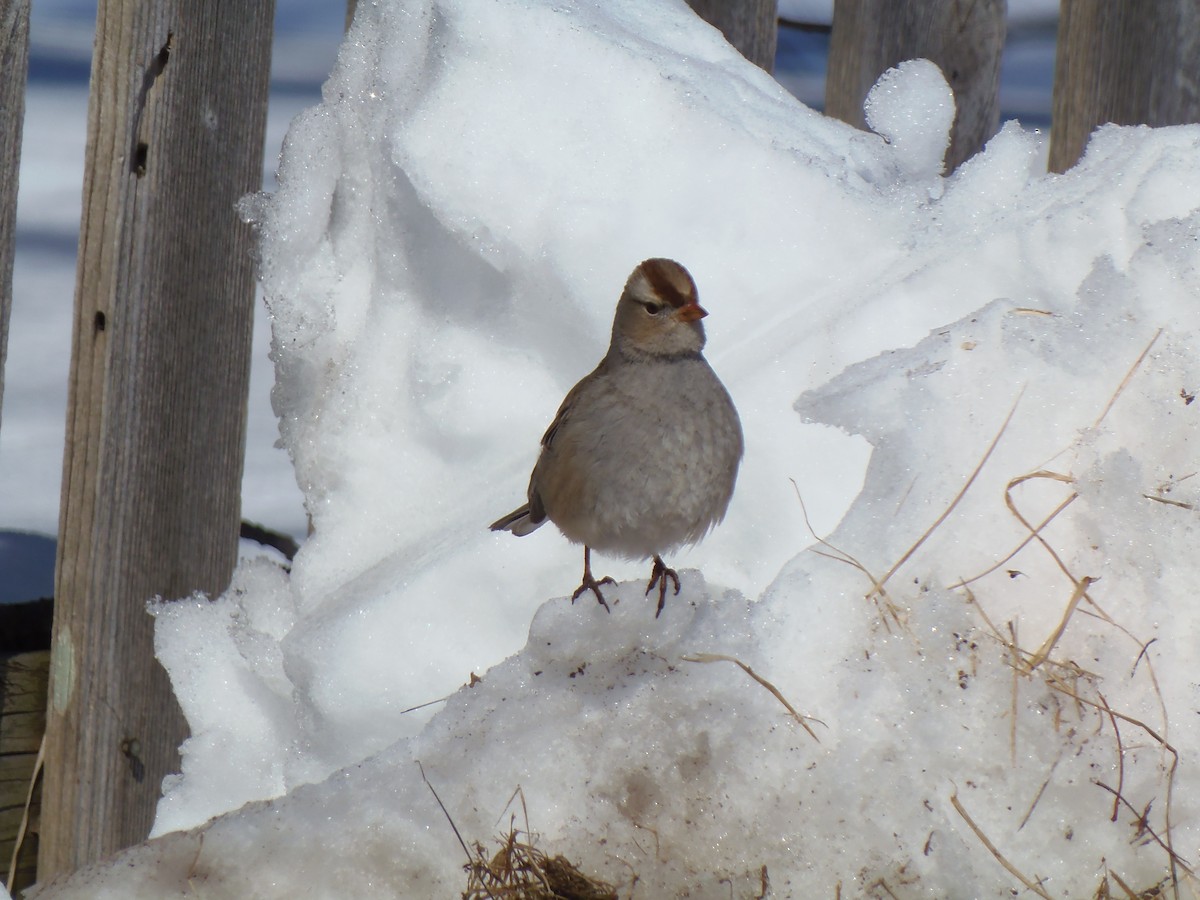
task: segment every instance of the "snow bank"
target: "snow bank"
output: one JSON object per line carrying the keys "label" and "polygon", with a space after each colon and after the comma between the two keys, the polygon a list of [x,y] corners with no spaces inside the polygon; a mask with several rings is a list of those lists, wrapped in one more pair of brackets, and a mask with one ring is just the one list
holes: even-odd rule
{"label": "snow bank", "polygon": [[[256,801],[201,828],[164,835],[39,897],[452,896],[465,890],[464,854],[429,785],[465,840],[488,842],[514,825],[628,896],[786,896],[1011,896],[1024,879],[1051,896],[1091,896],[1109,875],[1143,891],[1200,854],[1198,624],[1191,586],[1200,486],[1195,473],[1200,128],[1101,130],[1081,164],[1062,177],[1037,174],[1038,138],[1010,125],[949,179],[938,174],[943,138],[928,127],[946,92],[923,63],[899,68],[872,97],[891,142],[824,119],[798,105],[678,4],[417,1],[363,5],[320,105],[295,121],[281,164],[279,193],[250,205],[263,230],[263,278],[275,325],[276,407],[316,528],[289,576],[266,562],[245,566],[224,598],[158,607],[157,642],[194,731],[159,813],[159,834]],[[602,353],[615,296],[632,265],[653,254],[689,265],[709,312],[709,356],[740,408],[749,449],[727,523],[681,560],[682,590],[657,621],[638,566],[603,565],[623,578],[612,613],[562,596],[578,583],[579,553],[549,528],[520,541],[485,528],[520,499],[541,432],[565,391]],[[451,693],[431,719],[403,710]],[[827,543],[812,545],[798,493]]]}

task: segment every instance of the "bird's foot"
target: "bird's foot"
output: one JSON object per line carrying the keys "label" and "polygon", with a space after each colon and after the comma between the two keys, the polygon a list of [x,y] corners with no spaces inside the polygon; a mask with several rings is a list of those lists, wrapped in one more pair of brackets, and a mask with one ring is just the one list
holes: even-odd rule
{"label": "bird's foot", "polygon": [[593,577],[590,572],[585,572],[582,582],[572,595],[572,603],[583,593],[590,590],[594,593],[599,603],[604,607],[606,611],[611,612],[607,603],[600,590],[601,585],[618,583],[610,576],[606,576],[598,580]]}
{"label": "bird's foot", "polygon": [[664,607],[668,581],[674,581],[674,594],[678,595],[680,588],[680,581],[676,571],[666,566],[661,558],[655,554],[651,577],[644,595],[648,596],[657,584],[659,597],[655,618],[659,617]]}
{"label": "bird's foot", "polygon": [[572,603],[585,591],[590,590],[594,593],[599,603],[605,608],[607,613],[611,611],[600,590],[600,585],[617,583],[611,576],[606,576],[598,580],[594,578],[590,570],[590,547],[584,545],[584,569],[581,584],[572,595]]}

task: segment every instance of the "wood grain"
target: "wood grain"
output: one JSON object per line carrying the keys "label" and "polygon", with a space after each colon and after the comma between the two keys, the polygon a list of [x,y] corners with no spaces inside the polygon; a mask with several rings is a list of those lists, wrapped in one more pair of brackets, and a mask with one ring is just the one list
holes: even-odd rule
{"label": "wood grain", "polygon": [[12,279],[15,239],[17,193],[24,109],[24,96],[28,70],[29,0],[0,0],[0,404],[3,398],[4,376],[12,297]]}
{"label": "wood grain", "polygon": [[1104,0],[1062,0],[1061,5],[1052,104],[1052,120],[1049,169],[1060,173],[1076,163],[1095,127],[1107,123],[1159,126],[1200,122],[1200,5],[1194,0],[1157,0],[1153,3],[1115,3]]}
{"label": "wood grain", "polygon": [[201,590],[215,595],[226,587],[236,558],[254,289],[250,233],[233,208],[239,197],[260,187],[274,0],[223,3],[216,0],[102,0],[99,6],[91,83],[58,553],[39,874],[45,880],[147,837],[164,775],[176,770],[186,724],[153,652],[153,623],[145,604],[158,594],[170,600]]}
{"label": "wood grain", "polygon": [[865,130],[863,103],[871,87],[885,70],[909,59],[926,58],[938,65],[954,93],[957,113],[944,163],[948,172],[979,151],[999,127],[998,93],[1001,57],[1006,34],[1006,0],[835,0],[826,86],[826,114]]}
{"label": "wood grain", "polygon": [[729,42],[747,59],[768,72],[773,72],[777,43],[778,0],[687,0],[692,9],[701,17],[721,31]]}

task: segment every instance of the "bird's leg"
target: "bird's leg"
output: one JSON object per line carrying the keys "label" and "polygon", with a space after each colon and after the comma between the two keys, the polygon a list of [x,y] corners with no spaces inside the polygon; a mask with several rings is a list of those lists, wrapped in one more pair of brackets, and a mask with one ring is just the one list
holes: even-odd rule
{"label": "bird's leg", "polygon": [[594,593],[599,603],[609,612],[611,611],[600,590],[600,585],[617,583],[612,577],[607,576],[597,581],[593,576],[590,569],[590,548],[585,544],[584,549],[584,570],[581,584],[572,595],[572,603],[585,591],[590,590]]}
{"label": "bird's leg", "polygon": [[666,566],[660,556],[654,555],[652,574],[645,593],[648,596],[657,583],[659,590],[659,598],[655,617],[658,618],[664,607],[668,580],[674,581],[674,595],[678,594],[680,590],[680,583],[677,573],[672,569]]}

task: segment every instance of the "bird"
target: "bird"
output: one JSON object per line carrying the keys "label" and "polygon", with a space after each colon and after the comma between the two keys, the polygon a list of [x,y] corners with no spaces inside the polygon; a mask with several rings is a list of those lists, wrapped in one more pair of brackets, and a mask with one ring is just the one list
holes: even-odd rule
{"label": "bird", "polygon": [[645,596],[658,586],[657,619],[663,610],[670,580],[676,596],[681,588],[677,573],[665,564],[663,556],[703,538],[724,516],[733,494],[744,445],[741,422],[731,397],[702,354],[706,339],[701,319],[709,315],[699,304],[696,284],[685,267],[671,259],[653,258],[641,262],[628,278],[617,303],[608,350],[596,368],[571,388],[542,438],[540,453],[529,480],[527,503],[491,524],[490,529],[525,536],[551,520],[569,541],[583,545],[583,576],[571,602],[588,590],[609,611],[601,586],[617,583],[611,577],[595,578],[591,570],[591,550],[633,559],[654,559]]}

